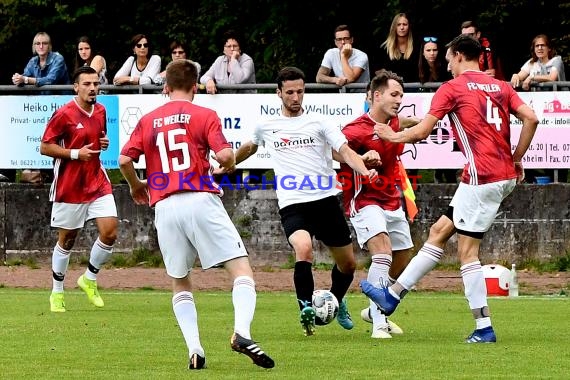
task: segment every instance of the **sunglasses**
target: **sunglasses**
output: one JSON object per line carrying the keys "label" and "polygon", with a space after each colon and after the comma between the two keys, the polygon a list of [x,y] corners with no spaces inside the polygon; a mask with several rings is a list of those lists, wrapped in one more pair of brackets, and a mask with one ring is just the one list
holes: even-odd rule
{"label": "sunglasses", "polygon": [[146,48],[150,45],[147,43],[139,43],[135,45],[137,46],[135,47],[140,48]]}
{"label": "sunglasses", "polygon": [[179,55],[181,55],[185,53],[185,51],[183,50],[176,50],[172,51],[172,54],[177,55],[181,54]]}
{"label": "sunglasses", "polygon": [[430,37],[428,36],[423,38],[424,42],[437,42],[438,40],[438,38],[436,37]]}

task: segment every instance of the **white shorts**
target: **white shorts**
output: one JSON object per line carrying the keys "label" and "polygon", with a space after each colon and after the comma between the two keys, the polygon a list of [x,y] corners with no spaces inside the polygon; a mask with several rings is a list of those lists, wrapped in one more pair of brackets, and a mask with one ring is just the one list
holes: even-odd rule
{"label": "white shorts", "polygon": [[366,242],[380,233],[388,233],[391,242],[392,250],[405,250],[413,247],[409,225],[404,212],[402,208],[392,211],[387,211],[376,205],[368,205],[359,210],[354,217],[351,217],[350,220],[356,232],[359,245],[362,249],[366,249]]}
{"label": "white shorts", "polygon": [[469,185],[464,183],[460,183],[452,199],[450,204],[453,208],[453,221],[454,225],[457,229],[469,232],[487,232],[494,221],[501,203],[513,190],[516,185],[516,179],[511,179],[487,184],[477,185]]}
{"label": "white shorts", "polygon": [[247,252],[240,236],[226,211],[220,198],[215,193],[199,192],[181,192],[155,203],[155,224],[157,231],[159,245],[168,275],[174,278],[183,278],[189,273],[198,255],[202,268],[206,269],[235,258],[247,256]]}
{"label": "white shorts", "polygon": [[117,217],[117,210],[113,194],[109,194],[101,197],[90,203],[73,204],[69,203],[54,202],[52,206],[51,225],[53,227],[71,230],[84,227],[85,222],[94,218],[113,217]]}

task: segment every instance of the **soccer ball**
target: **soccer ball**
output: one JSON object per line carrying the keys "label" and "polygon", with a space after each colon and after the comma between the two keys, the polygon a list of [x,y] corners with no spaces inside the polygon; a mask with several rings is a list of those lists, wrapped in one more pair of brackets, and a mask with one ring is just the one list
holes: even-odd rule
{"label": "soccer ball", "polygon": [[339,304],[337,298],[328,290],[314,290],[312,297],[312,305],[315,310],[315,314],[316,324],[321,325],[325,325],[331,323],[337,315],[339,308]]}

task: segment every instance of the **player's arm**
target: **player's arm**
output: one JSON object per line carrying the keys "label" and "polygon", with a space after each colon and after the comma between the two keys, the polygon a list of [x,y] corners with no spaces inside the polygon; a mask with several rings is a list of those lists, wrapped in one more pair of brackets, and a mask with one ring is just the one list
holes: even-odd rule
{"label": "player's arm", "polygon": [[517,146],[513,154],[513,159],[518,176],[519,174],[518,182],[520,183],[524,178],[524,172],[521,161],[529,146],[536,131],[539,121],[535,113],[531,107],[525,104],[523,104],[516,109],[515,116],[523,122]]}
{"label": "player's arm", "polygon": [[138,176],[135,170],[132,158],[124,155],[119,155],[119,165],[121,173],[129,185],[131,195],[136,204],[149,204],[149,198],[148,189],[146,181],[141,181]]}
{"label": "player's arm", "polygon": [[368,177],[371,182],[376,181],[377,174],[374,169],[368,169],[365,164],[361,157],[353,150],[349,147],[347,143],[344,143],[338,151],[341,157],[342,161],[349,165],[349,166],[363,176]]}
{"label": "player's arm", "polygon": [[399,120],[400,130],[404,130],[405,129],[410,128],[418,124],[421,120],[420,118],[413,116],[405,117],[399,116]]}
{"label": "player's arm", "polygon": [[74,160],[88,161],[98,154],[101,150],[94,150],[90,149],[94,143],[87,144],[80,149],[70,149],[64,148],[57,144],[45,142],[41,142],[40,147],[40,153],[50,157],[63,159]]}
{"label": "player's arm", "polygon": [[426,114],[425,118],[413,127],[402,130],[403,131],[396,132],[389,126],[385,124],[376,124],[374,128],[374,133],[384,140],[396,143],[413,143],[427,138],[439,120],[434,115]]}
{"label": "player's arm", "polygon": [[249,140],[241,145],[235,152],[235,165],[236,165],[242,162],[257,152],[258,148],[258,145],[254,144],[253,141]]}
{"label": "player's arm", "polygon": [[[359,156],[363,161],[367,167],[377,167],[381,165],[381,160],[380,156],[378,152],[374,150],[371,150]],[[341,163],[346,163],[340,153],[333,149],[332,151],[333,159]]]}
{"label": "player's arm", "polygon": [[236,162],[234,153],[231,148],[225,148],[215,153],[215,160],[219,163],[221,168],[226,172],[231,172],[235,171]]}

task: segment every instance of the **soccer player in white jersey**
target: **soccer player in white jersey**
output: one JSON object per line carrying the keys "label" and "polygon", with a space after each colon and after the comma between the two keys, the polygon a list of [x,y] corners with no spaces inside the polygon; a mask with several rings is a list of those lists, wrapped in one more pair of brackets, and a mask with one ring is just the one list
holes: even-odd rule
{"label": "soccer player in white jersey", "polygon": [[[376,125],[375,131],[381,138],[395,143],[414,142],[425,139],[439,121],[447,114],[460,149],[467,159],[461,181],[446,213],[431,227],[428,240],[392,286],[377,288],[367,281],[361,281],[361,289],[387,315],[391,314],[408,291],[440,261],[446,243],[453,234],[458,234],[458,253],[466,298],[475,321],[475,330],[466,338],[466,343],[487,343],[496,342],[496,336],[490,318],[486,287],[479,257],[480,244],[485,232],[491,227],[501,203],[524,177],[521,161],[532,140],[538,124],[538,120],[533,110],[524,103],[508,82],[500,81],[480,71],[478,62],[481,46],[477,40],[467,35],[461,35],[446,45],[448,66],[454,78],[441,86],[434,94],[430,108],[424,119],[414,127],[397,132],[385,124]],[[510,113],[522,121],[522,128],[516,150],[511,152]]]}
{"label": "soccer player in white jersey", "polygon": [[[246,249],[220,198],[220,187],[212,182],[202,180],[210,175],[209,151],[213,152],[219,163],[226,168],[233,167],[235,162],[234,153],[223,135],[219,116],[212,110],[192,103],[196,89],[197,68],[190,60],[174,60],[167,66],[165,91],[171,100],[142,117],[123,149],[119,158],[121,172],[129,184],[132,196],[137,204],[148,204],[155,209],[155,223],[160,247],[167,273],[172,279],[173,292],[172,305],[175,316],[186,343],[189,355],[189,369],[198,370],[205,367],[205,352],[200,340],[195,300],[190,275],[195,260],[198,255],[203,269],[223,265],[233,280],[232,298],[234,309],[234,332],[230,340],[231,349],[249,356],[256,365],[265,368],[274,368],[274,361],[252,340],[250,329],[256,306],[256,289]],[[161,178],[160,184],[139,180],[132,162],[145,154],[148,178]]]}
{"label": "soccer player in white jersey", "polygon": [[299,68],[287,67],[280,70],[277,79],[277,94],[282,101],[281,115],[272,119],[264,120],[255,127],[253,139],[242,144],[236,153],[236,164],[241,162],[255,153],[259,145],[263,145],[271,152],[277,185],[276,191],[282,224],[289,243],[295,251],[294,281],[300,312],[300,319],[305,335],[313,335],[315,328],[315,312],[312,306],[312,295],[314,288],[312,269],[313,256],[312,245],[313,236],[327,246],[335,262],[331,276],[331,292],[338,298],[340,306],[337,320],[343,328],[350,330],[353,326],[344,297],[353,280],[356,263],[353,250],[351,235],[337,196],[340,191],[337,187],[336,173],[332,165],[332,149],[336,151],[346,163],[367,180],[377,180],[376,171],[367,169],[361,157],[348,147],[346,138],[335,124],[324,119],[319,115],[309,115],[303,111],[302,105],[305,88],[305,75]]}

